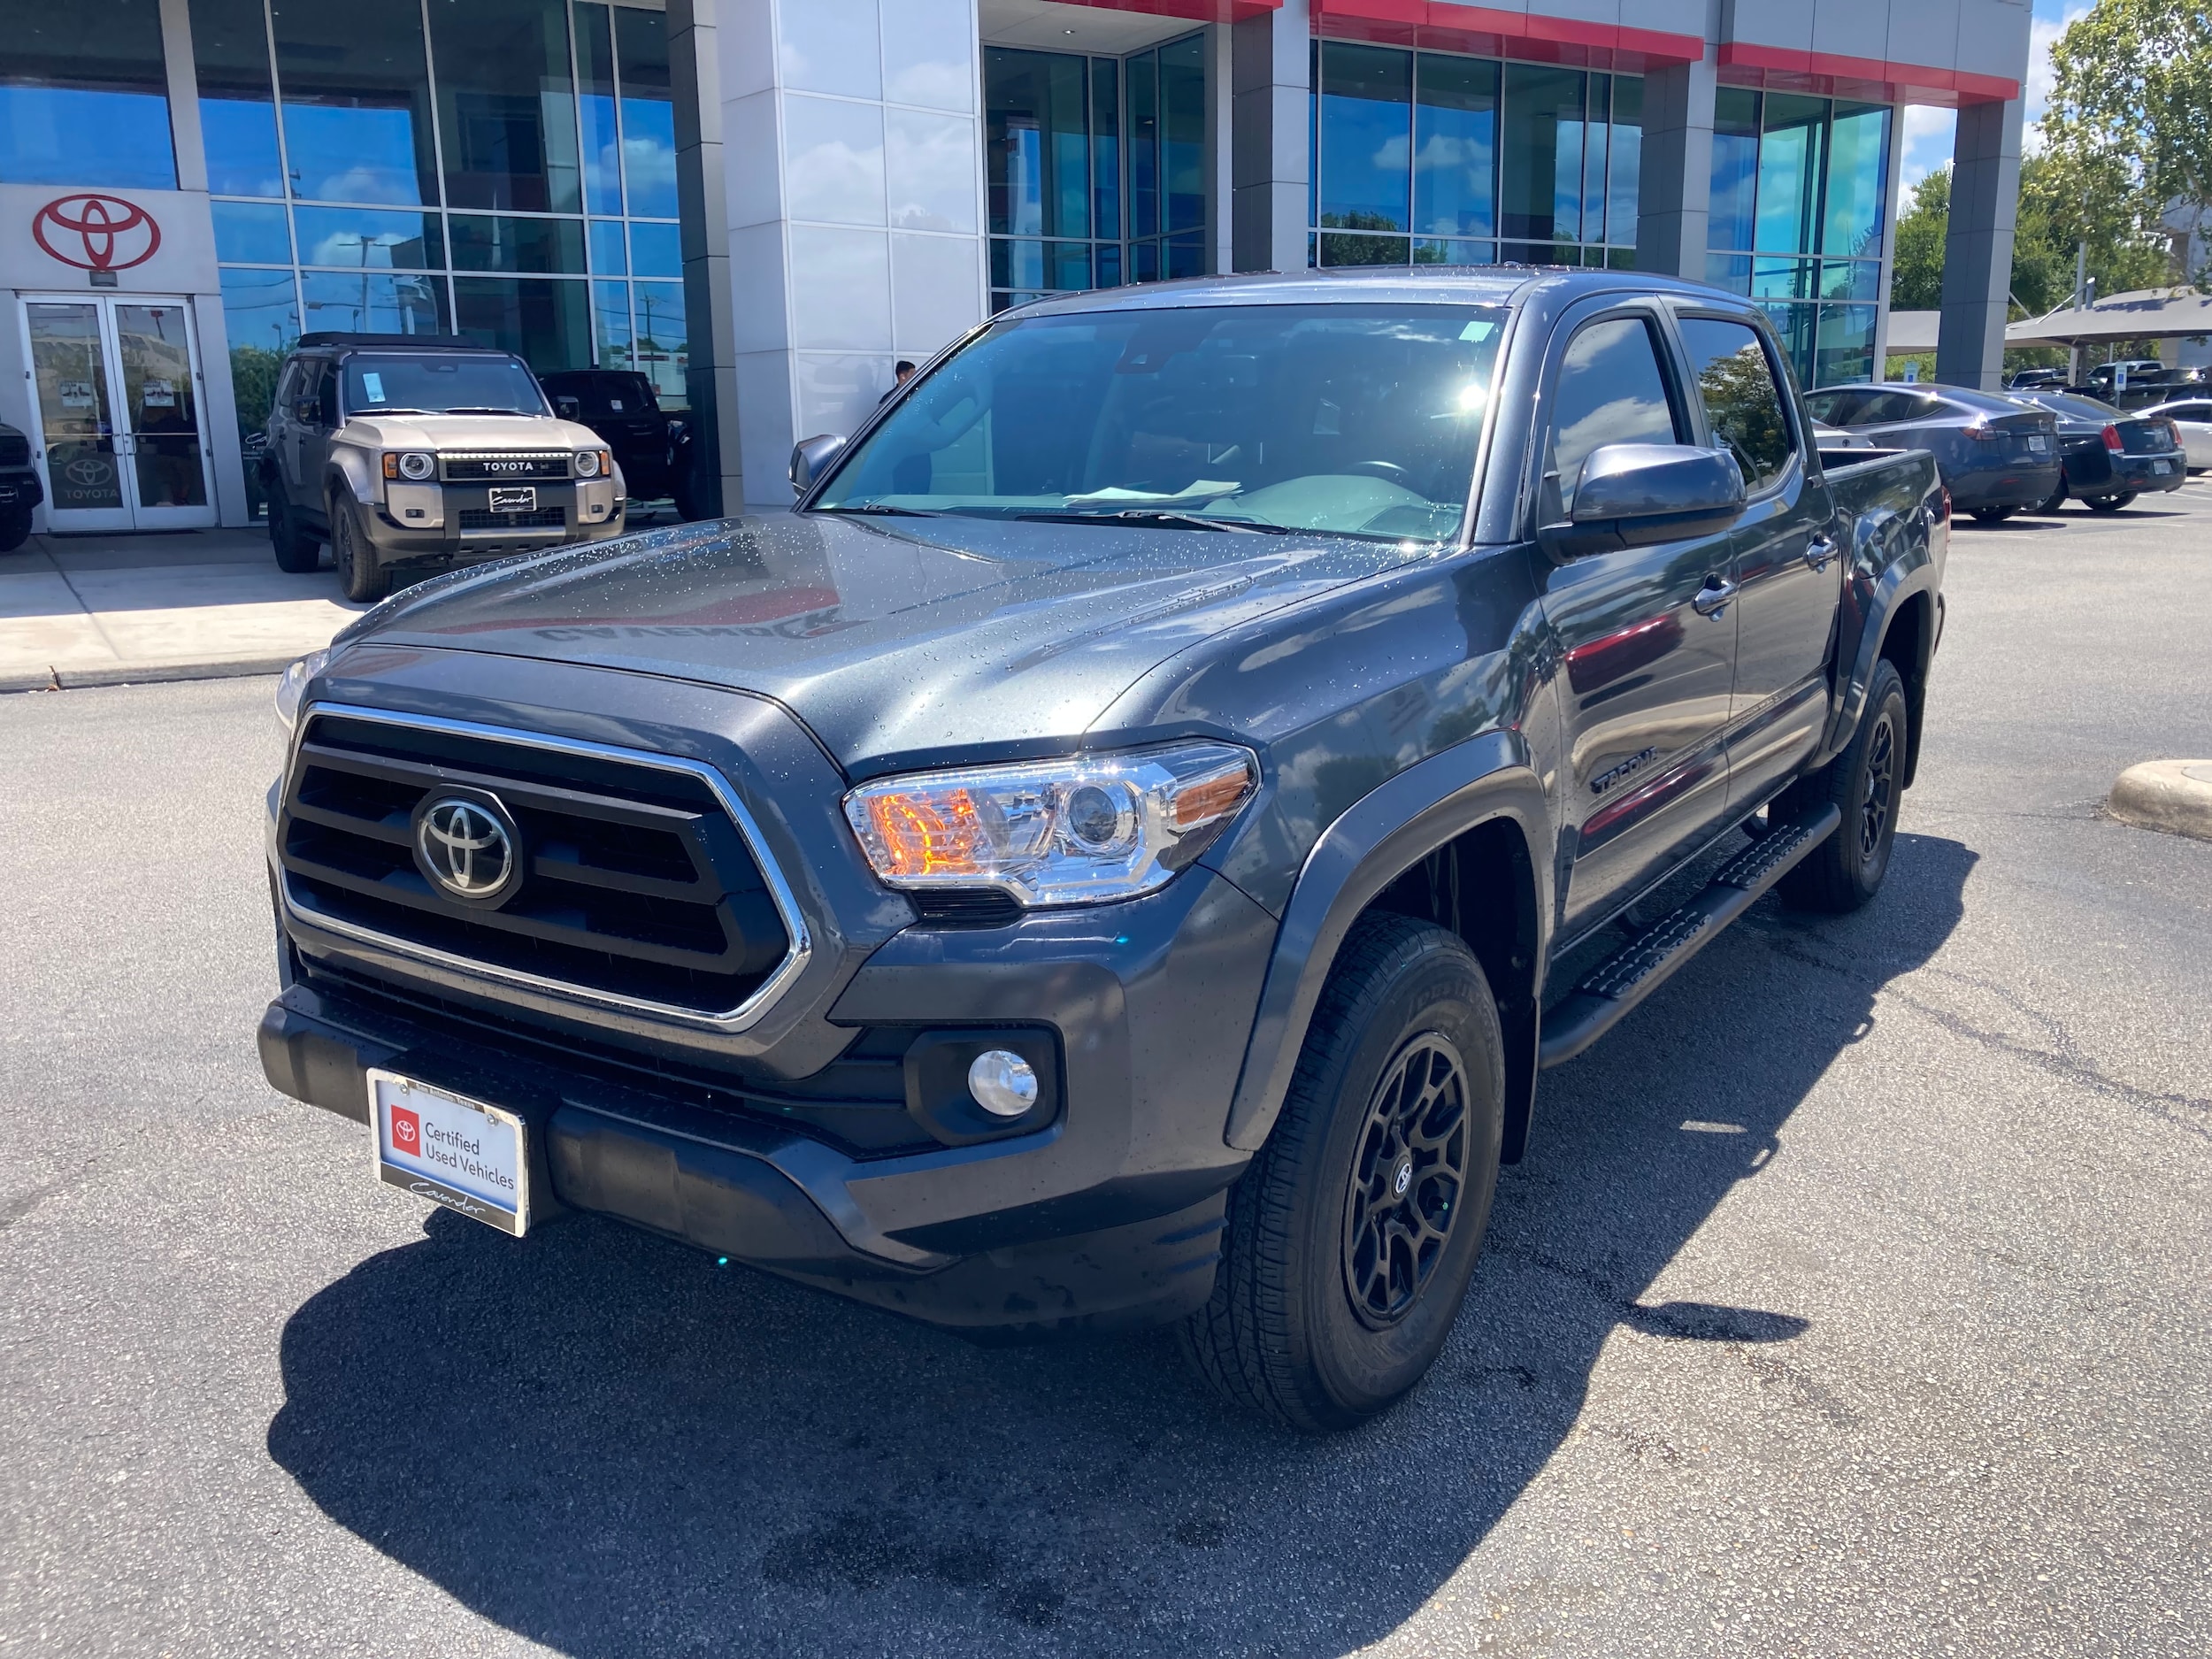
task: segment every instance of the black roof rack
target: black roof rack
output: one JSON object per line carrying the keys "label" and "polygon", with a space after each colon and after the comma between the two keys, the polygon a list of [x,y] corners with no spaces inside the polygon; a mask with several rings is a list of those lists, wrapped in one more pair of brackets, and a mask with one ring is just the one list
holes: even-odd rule
{"label": "black roof rack", "polygon": [[341,347],[368,347],[396,349],[467,349],[511,355],[502,349],[467,337],[448,334],[380,334],[332,332],[317,332],[301,335],[296,344],[298,349]]}

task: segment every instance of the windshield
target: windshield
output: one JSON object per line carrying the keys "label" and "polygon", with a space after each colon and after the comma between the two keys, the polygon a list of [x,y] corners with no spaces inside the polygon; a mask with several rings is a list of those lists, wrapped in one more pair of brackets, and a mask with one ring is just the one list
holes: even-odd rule
{"label": "windshield", "polygon": [[345,365],[345,406],[349,414],[371,414],[390,411],[434,413],[457,411],[543,415],[549,412],[534,378],[526,365],[513,357],[458,353],[396,353],[356,354]]}
{"label": "windshield", "polygon": [[1432,541],[1455,535],[1464,511],[1506,311],[1496,306],[1325,303],[1148,310],[1038,317],[1002,325],[933,372],[842,464],[814,507],[826,511],[926,511],[1002,517],[1152,518]]}

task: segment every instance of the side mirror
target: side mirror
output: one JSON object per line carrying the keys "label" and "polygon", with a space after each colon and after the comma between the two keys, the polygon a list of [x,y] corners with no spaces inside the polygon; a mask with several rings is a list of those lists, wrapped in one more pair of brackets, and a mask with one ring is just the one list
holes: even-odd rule
{"label": "side mirror", "polygon": [[1548,555],[1560,559],[1710,534],[1728,528],[1741,513],[1745,502],[1744,480],[1735,461],[1726,451],[1678,445],[1626,443],[1601,446],[1586,457],[1567,522],[1542,527],[1538,538]]}
{"label": "side mirror", "polygon": [[557,396],[554,400],[556,411],[559,419],[572,422],[580,420],[580,404],[576,397],[570,396]]}
{"label": "side mirror", "polygon": [[805,439],[795,445],[791,456],[789,475],[795,496],[803,496],[810,491],[847,445],[848,438],[843,434],[824,434]]}

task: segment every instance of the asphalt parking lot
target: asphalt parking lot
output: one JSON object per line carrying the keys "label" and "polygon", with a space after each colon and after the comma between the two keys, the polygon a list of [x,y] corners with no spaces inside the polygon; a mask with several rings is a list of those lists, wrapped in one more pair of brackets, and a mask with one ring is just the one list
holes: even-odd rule
{"label": "asphalt parking lot", "polygon": [[1300,1440],[1221,1412],[1187,1384],[1165,1340],[984,1350],[588,1218],[514,1241],[372,1184],[364,1130],[279,1097],[260,1079],[251,1033],[274,980],[259,820],[280,745],[264,679],[0,697],[0,1655],[2203,1655],[2212,1636],[2212,849],[2100,816],[2112,778],[2139,759],[2212,754],[2212,485],[2108,518],[2068,512],[1955,532],[1924,757],[1882,899],[1851,918],[1809,922],[1763,903],[1595,1050],[1546,1079],[1531,1159],[1505,1174],[1475,1288],[1443,1363],[1407,1407],[1355,1435]]}

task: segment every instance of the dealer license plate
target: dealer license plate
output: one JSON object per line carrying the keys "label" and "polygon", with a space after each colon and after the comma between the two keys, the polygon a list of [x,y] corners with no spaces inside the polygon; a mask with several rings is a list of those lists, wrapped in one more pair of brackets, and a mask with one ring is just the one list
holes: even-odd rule
{"label": "dealer license plate", "polygon": [[537,490],[533,487],[494,487],[488,492],[488,510],[497,512],[518,512],[534,511],[537,507]]}
{"label": "dealer license plate", "polygon": [[2047,439],[2040,435],[2030,435],[2027,445],[2032,452],[2047,452],[2048,443]]}
{"label": "dealer license plate", "polygon": [[367,1074],[372,1111],[373,1152],[376,1178],[516,1236],[525,1234],[529,1222],[525,1125],[514,1113],[386,1071],[372,1069]]}

